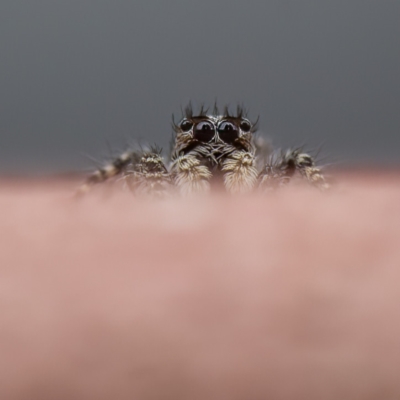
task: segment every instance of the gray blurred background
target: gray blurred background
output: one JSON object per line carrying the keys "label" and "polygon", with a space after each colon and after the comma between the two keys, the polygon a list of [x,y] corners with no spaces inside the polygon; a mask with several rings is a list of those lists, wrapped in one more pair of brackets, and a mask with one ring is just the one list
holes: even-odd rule
{"label": "gray blurred background", "polygon": [[89,154],[98,159],[109,157],[108,142],[114,152],[124,147],[130,138],[168,146],[171,133],[171,113],[181,116],[180,109],[191,99],[196,104],[212,104],[217,97],[219,104],[245,104],[254,119],[259,115],[261,129],[277,146],[306,145],[310,149],[322,146],[322,156],[329,162],[389,165],[400,163],[400,0],[269,1],[211,0],[0,0],[0,172],[47,173],[88,169],[93,165],[83,154]]}

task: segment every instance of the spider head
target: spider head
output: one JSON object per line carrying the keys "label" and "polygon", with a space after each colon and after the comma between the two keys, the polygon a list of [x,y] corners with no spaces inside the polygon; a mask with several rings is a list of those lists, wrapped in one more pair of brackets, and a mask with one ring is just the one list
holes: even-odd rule
{"label": "spider head", "polygon": [[251,146],[252,136],[256,129],[255,127],[245,115],[243,109],[239,108],[236,115],[231,115],[226,107],[224,113],[220,114],[215,106],[213,113],[209,113],[203,107],[198,115],[194,115],[190,106],[185,111],[185,115],[178,125],[173,124],[176,134],[176,145],[183,151],[188,151],[197,146],[210,146],[212,147],[224,145],[230,145],[242,149],[249,150]]}

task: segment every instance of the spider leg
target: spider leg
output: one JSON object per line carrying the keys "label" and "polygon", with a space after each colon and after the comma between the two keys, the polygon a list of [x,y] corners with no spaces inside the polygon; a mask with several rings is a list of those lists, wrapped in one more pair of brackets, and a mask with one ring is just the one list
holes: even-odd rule
{"label": "spider leg", "polygon": [[116,158],[110,162],[99,168],[89,176],[86,180],[78,189],[78,193],[83,193],[88,192],[93,185],[104,182],[109,179],[115,177],[123,172],[137,157],[137,153],[134,151],[126,151],[120,155]]}
{"label": "spider leg", "polygon": [[288,150],[286,153],[271,157],[269,162],[265,166],[259,177],[259,188],[264,189],[273,188],[278,186],[282,186],[286,184],[297,174],[299,175],[312,185],[322,190],[328,189],[329,185],[326,181],[320,169],[316,164],[314,159],[308,153],[303,153],[298,149],[294,150]]}
{"label": "spider leg", "polygon": [[251,191],[257,183],[258,172],[256,166],[256,158],[253,152],[242,150],[236,150],[222,158],[221,169],[224,174],[224,184],[227,191],[231,193],[243,193]]}
{"label": "spider leg", "polygon": [[161,155],[161,149],[154,148],[149,151],[146,151],[141,154],[137,162],[131,164],[124,174],[123,178],[130,189],[137,195],[150,195],[158,197],[165,197],[171,192],[172,180]]}
{"label": "spider leg", "polygon": [[198,193],[210,191],[210,180],[212,176],[209,168],[201,156],[200,158],[198,152],[194,151],[187,154],[179,153],[181,154],[174,154],[172,158],[171,173],[174,183],[177,187],[179,192],[184,195],[189,195],[193,193]]}

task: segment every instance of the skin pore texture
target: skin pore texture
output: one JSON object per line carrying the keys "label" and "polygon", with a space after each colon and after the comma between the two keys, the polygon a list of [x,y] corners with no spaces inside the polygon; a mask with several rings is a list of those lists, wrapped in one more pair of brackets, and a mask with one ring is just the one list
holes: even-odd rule
{"label": "skin pore texture", "polygon": [[338,183],[327,193],[309,187],[295,186],[262,195],[229,196],[221,194],[183,199],[149,200],[136,198],[116,186],[100,186],[79,199],[72,194],[79,182],[60,178],[41,180],[2,179],[0,197],[1,214],[0,225],[0,399],[285,399],[307,400],[336,399],[400,399],[400,345],[400,174],[387,172],[336,176]]}

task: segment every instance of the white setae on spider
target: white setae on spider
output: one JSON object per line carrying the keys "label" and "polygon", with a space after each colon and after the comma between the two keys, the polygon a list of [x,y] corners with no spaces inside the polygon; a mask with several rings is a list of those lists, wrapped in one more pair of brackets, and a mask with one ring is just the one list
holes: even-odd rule
{"label": "white setae on spider", "polygon": [[214,186],[223,187],[228,193],[242,193],[252,191],[265,191],[288,184],[296,176],[323,190],[328,187],[320,168],[316,166],[314,159],[299,149],[277,152],[273,151],[266,142],[256,138],[257,122],[252,124],[243,108],[238,107],[235,114],[231,114],[226,106],[221,114],[216,104],[211,112],[202,107],[198,114],[194,113],[191,104],[184,110],[184,116],[178,124],[173,123],[174,135],[170,159],[166,164],[158,147],[153,147],[147,150],[127,150],[114,160],[90,175],[81,189],[85,192],[91,185],[105,181],[110,178],[121,176],[131,190],[138,195],[148,195],[165,196],[175,192],[183,195],[210,191]]}

